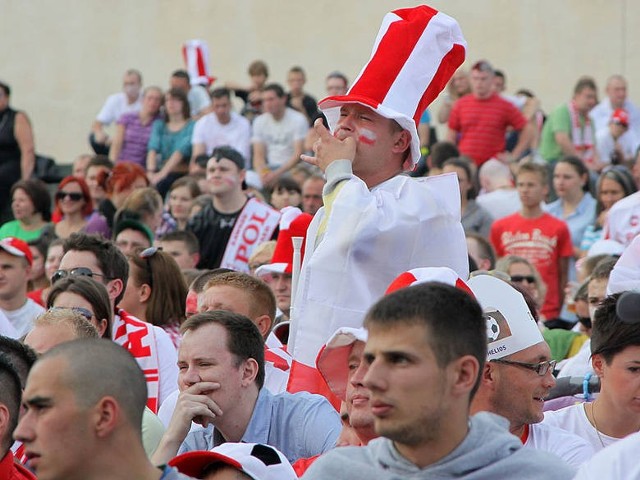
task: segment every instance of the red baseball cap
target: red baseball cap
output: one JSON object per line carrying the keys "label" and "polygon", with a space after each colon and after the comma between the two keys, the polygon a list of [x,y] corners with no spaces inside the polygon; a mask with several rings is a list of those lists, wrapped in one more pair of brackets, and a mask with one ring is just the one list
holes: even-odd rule
{"label": "red baseball cap", "polygon": [[33,255],[30,249],[28,244],[24,241],[20,239],[13,237],[6,237],[0,241],[0,248],[11,255],[25,258],[30,266],[32,265],[33,261]]}
{"label": "red baseball cap", "polygon": [[614,123],[619,124],[625,127],[629,127],[629,116],[626,110],[622,109],[616,109],[613,113],[611,118],[611,122]]}

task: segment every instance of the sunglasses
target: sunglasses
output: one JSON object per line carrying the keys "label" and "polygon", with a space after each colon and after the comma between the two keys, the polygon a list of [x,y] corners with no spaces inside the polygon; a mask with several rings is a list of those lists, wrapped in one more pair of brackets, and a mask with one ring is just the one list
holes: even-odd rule
{"label": "sunglasses", "polygon": [[84,197],[82,193],[70,192],[60,191],[56,193],[56,199],[60,201],[64,200],[66,196],[67,197],[72,201],[76,202],[82,200]]}
{"label": "sunglasses", "polygon": [[149,278],[149,286],[153,289],[153,273],[150,258],[154,256],[160,249],[159,247],[152,246],[140,252],[139,257],[145,261],[147,266],[147,270]]}
{"label": "sunglasses", "polygon": [[93,313],[87,309],[82,307],[52,307],[48,310],[70,310],[81,315],[86,319],[90,321],[91,321],[92,317],[93,317]]}
{"label": "sunglasses", "polygon": [[553,372],[557,363],[556,360],[551,360],[535,364],[522,362],[512,361],[501,359],[495,359],[490,362],[514,366],[516,366],[530,370],[535,372],[538,376],[542,376],[546,375],[549,371]]}
{"label": "sunglasses", "polygon": [[535,277],[531,275],[527,276],[523,275],[514,275],[510,277],[511,282],[516,283],[521,283],[525,281],[530,284],[534,284],[535,282]]}
{"label": "sunglasses", "polygon": [[92,278],[98,276],[103,278],[108,279],[105,275],[91,271],[91,269],[86,267],[77,267],[77,268],[66,270],[57,270],[53,275],[51,279],[51,283],[54,284],[59,280],[66,277],[71,276],[81,276],[88,277]]}

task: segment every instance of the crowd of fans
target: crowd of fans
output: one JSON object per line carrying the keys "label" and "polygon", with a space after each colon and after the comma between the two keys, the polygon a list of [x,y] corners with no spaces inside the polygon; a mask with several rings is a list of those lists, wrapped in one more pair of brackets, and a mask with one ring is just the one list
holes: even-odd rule
{"label": "crowd of fans", "polygon": [[[627,97],[627,81],[619,74],[608,78],[601,101],[595,80],[582,76],[567,93],[567,101],[546,113],[532,90],[522,89],[508,94],[505,74],[483,59],[453,74],[437,112],[423,111],[418,126],[420,158],[410,174],[412,183],[445,174],[457,176],[462,227],[466,238],[470,279],[449,268],[453,282],[428,268],[426,281],[443,282],[390,290],[368,313],[364,329],[344,328],[325,340],[316,365],[328,388],[322,391],[287,393],[293,351],[288,348],[296,318],[296,255],[291,238],[302,237],[305,254],[309,225],[325,202],[325,216],[310,238],[327,240],[336,188],[326,164],[300,160],[306,155],[321,160],[328,124],[314,97],[305,91],[305,70],[295,65],[287,74],[288,88],[269,82],[269,67],[261,60],[248,66],[248,83],[197,84],[184,69],[172,72],[167,88],[143,85],[142,73],[132,69],[124,73],[122,91],[109,96],[92,124],[88,142],[94,153],[78,155],[71,173],[52,188],[36,177],[32,127],[26,114],[10,107],[10,86],[0,82],[0,405],[12,420],[0,423],[0,477],[13,464],[19,478],[52,478],[82,478],[78,465],[46,460],[68,446],[63,422],[72,422],[58,406],[59,384],[94,401],[109,394],[92,407],[107,438],[105,462],[128,463],[132,478],[146,478],[153,465],[169,465],[160,478],[213,478],[230,468],[254,479],[317,478],[382,478],[377,461],[406,476],[427,467],[442,475],[485,467],[482,478],[508,478],[524,466],[536,473],[522,478],[569,478],[596,453],[640,430],[640,329],[638,300],[624,292],[639,287],[640,179],[640,112]],[[362,104],[342,111],[340,121],[374,126],[359,129],[358,143],[381,144],[373,106]],[[438,457],[437,449],[418,460],[417,443],[435,440],[446,455],[464,439],[460,459]],[[326,76],[326,95],[338,98],[347,94],[349,83],[345,75],[335,71]],[[23,395],[24,415],[19,428],[15,395],[22,391],[36,354],[46,354],[32,369]],[[393,373],[405,396],[393,397],[385,373]],[[427,331],[434,358],[424,359],[419,340]],[[572,378],[585,386],[579,399],[567,388]],[[344,450],[333,447],[372,442],[373,449]],[[394,411],[404,411],[406,424],[391,425]],[[620,446],[620,464],[630,468],[632,458]],[[491,412],[506,418],[511,436],[495,417],[480,412]],[[496,347],[508,330],[515,343]],[[440,377],[434,365],[447,365],[448,377]],[[358,214],[344,217],[357,229]],[[425,282],[416,272],[407,285]],[[597,379],[595,397],[589,378]]]}

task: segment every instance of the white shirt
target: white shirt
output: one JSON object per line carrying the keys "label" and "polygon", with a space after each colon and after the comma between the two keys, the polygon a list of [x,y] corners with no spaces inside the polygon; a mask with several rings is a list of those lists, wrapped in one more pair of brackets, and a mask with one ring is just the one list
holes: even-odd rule
{"label": "white shirt", "polygon": [[251,127],[249,121],[244,117],[235,112],[231,112],[231,118],[228,124],[222,124],[215,113],[210,113],[205,115],[196,122],[194,128],[192,136],[192,145],[204,144],[207,155],[210,155],[214,148],[221,146],[227,145],[232,147],[242,154],[246,162],[245,167],[249,167],[250,153],[250,149]]}
{"label": "white shirt", "polygon": [[[614,110],[608,97],[603,100],[591,110],[589,114],[594,125],[594,132],[608,125],[611,119]],[[630,100],[626,99],[623,105],[623,109],[626,110],[629,116],[629,121],[631,129],[634,130],[637,135],[640,136],[640,111]]]}
{"label": "white shirt", "polygon": [[638,454],[640,451],[640,433],[635,433],[619,441],[613,445],[599,452],[588,462],[581,467],[574,479],[575,480],[630,479],[640,479],[640,463],[638,460]]}
{"label": "white shirt", "polygon": [[20,338],[16,330],[13,325],[9,320],[7,316],[0,309],[0,335],[3,336],[15,339]]}
{"label": "white shirt", "polygon": [[140,95],[136,102],[129,104],[127,96],[123,91],[109,96],[95,119],[104,125],[109,125],[119,119],[122,114],[132,112],[138,112],[141,108],[141,102],[142,96]]}
{"label": "white shirt", "polygon": [[192,85],[188,93],[188,99],[192,116],[199,114],[203,110],[207,108],[211,105],[211,100],[209,94],[205,88],[199,85]]}
{"label": "white shirt", "polygon": [[558,378],[565,377],[583,377],[588,373],[594,373],[590,359],[591,354],[590,345],[590,338],[583,343],[583,344],[577,354],[566,360],[558,374]]}
{"label": "white shirt", "polygon": [[636,192],[620,200],[613,205],[609,211],[606,221],[604,231],[604,238],[614,240],[627,247],[636,235],[640,232],[640,192]]}
{"label": "white shirt", "polygon": [[595,453],[610,445],[620,440],[606,435],[601,432],[598,432],[588,419],[585,410],[586,403],[573,405],[556,411],[545,411],[543,424],[557,427],[577,435],[588,442],[592,447]]}
{"label": "white shirt", "polygon": [[267,113],[260,115],[254,120],[253,129],[252,143],[260,143],[265,145],[267,164],[270,168],[276,168],[284,164],[293,156],[295,143],[305,139],[309,127],[308,122],[305,116],[299,112],[287,107],[283,116],[280,120],[275,120],[271,114]]}
{"label": "white shirt", "polygon": [[45,309],[32,300],[28,298],[23,306],[15,310],[10,311],[4,309],[0,309],[4,313],[11,323],[17,333],[17,338],[27,334],[33,327],[34,320],[41,314],[45,312]]}
{"label": "white shirt", "polygon": [[494,220],[502,218],[517,212],[521,209],[521,204],[518,192],[515,188],[511,189],[497,189],[491,192],[480,195],[476,198],[476,203],[490,213]]}
{"label": "white shirt", "polygon": [[523,447],[532,448],[549,452],[554,454],[561,458],[570,465],[577,468],[590,459],[595,453],[593,448],[588,442],[576,435],[556,427],[545,424],[539,423],[529,425],[529,435]]}

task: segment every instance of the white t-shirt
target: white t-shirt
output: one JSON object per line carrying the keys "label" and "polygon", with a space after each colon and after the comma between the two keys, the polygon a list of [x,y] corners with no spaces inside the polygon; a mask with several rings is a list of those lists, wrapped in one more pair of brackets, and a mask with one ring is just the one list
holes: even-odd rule
{"label": "white t-shirt", "polygon": [[140,96],[136,102],[129,104],[126,94],[123,91],[109,96],[95,119],[104,125],[109,125],[119,119],[122,114],[132,112],[138,112],[141,108],[141,102],[142,96]]}
{"label": "white t-shirt", "polygon": [[593,447],[581,437],[556,427],[545,424],[539,423],[530,425],[529,435],[524,445],[526,447],[549,452],[556,455],[572,466],[577,468],[590,459],[595,453]]}
{"label": "white t-shirt", "polygon": [[210,155],[214,148],[227,145],[232,147],[242,154],[246,162],[245,167],[248,168],[250,157],[250,150],[251,128],[249,121],[244,117],[235,112],[231,112],[231,118],[229,123],[225,124],[220,123],[216,114],[212,113],[206,114],[195,123],[192,136],[192,145],[204,144],[207,155]]}
{"label": "white t-shirt", "polygon": [[616,479],[640,479],[640,463],[638,460],[638,454],[640,451],[640,433],[635,433],[619,441],[615,444],[599,452],[588,462],[583,465],[579,470],[574,480],[593,480]]}
{"label": "white t-shirt", "polygon": [[188,93],[188,99],[192,116],[199,114],[203,110],[207,108],[211,105],[211,100],[209,94],[205,88],[199,85],[192,85]]}
{"label": "white t-shirt", "polygon": [[517,212],[521,209],[521,203],[517,190],[515,189],[498,189],[491,192],[480,195],[476,198],[476,203],[490,213],[494,220],[502,218]]}
{"label": "white t-shirt", "polygon": [[620,200],[613,205],[609,211],[606,222],[604,238],[614,240],[627,247],[636,235],[640,232],[640,192],[636,192]]}
{"label": "white t-shirt", "polygon": [[34,320],[46,310],[31,299],[28,299],[23,306],[15,310],[11,311],[3,309],[0,309],[6,316],[9,320],[17,333],[18,338],[28,333],[33,327]]}
{"label": "white t-shirt", "polygon": [[[600,160],[605,163],[610,163],[612,154],[614,151],[615,145],[615,141],[609,130],[608,124],[605,128],[601,129],[596,132],[596,144]],[[634,158],[637,150],[640,145],[640,138],[637,137],[633,130],[629,129],[617,139],[625,158]]]}
{"label": "white t-shirt", "polygon": [[587,441],[592,447],[595,453],[610,445],[620,440],[606,435],[601,432],[598,432],[588,419],[585,410],[587,403],[573,405],[556,411],[545,411],[543,424],[554,426],[575,434]]}
{"label": "white t-shirt", "polygon": [[11,338],[15,339],[20,338],[16,330],[13,325],[9,320],[7,316],[0,310],[0,335]]}
{"label": "white t-shirt", "polygon": [[304,140],[307,134],[309,127],[306,117],[302,114],[290,108],[286,108],[284,115],[279,121],[276,121],[271,114],[267,113],[260,115],[254,120],[253,129],[252,143],[260,143],[265,144],[267,164],[270,168],[276,168],[287,162],[293,155],[295,142]]}
{"label": "white t-shirt", "polygon": [[588,373],[594,373],[590,359],[591,354],[590,345],[590,339],[587,339],[581,347],[577,354],[566,360],[558,374],[558,378],[565,377],[583,377]]}

